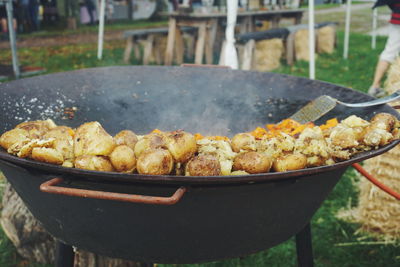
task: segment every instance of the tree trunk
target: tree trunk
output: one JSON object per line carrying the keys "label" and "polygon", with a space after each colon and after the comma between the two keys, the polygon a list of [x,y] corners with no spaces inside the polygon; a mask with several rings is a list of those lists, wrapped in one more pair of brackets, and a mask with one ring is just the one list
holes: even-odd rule
{"label": "tree trunk", "polygon": [[54,262],[55,248],[54,244],[55,244],[54,240],[44,229],[28,210],[23,202],[12,188],[9,183],[6,183],[2,202],[3,206],[0,220],[3,230],[15,246],[18,252],[22,257],[36,262],[45,263],[50,263]]}
{"label": "tree trunk", "polygon": [[[15,246],[19,254],[24,258],[29,261],[50,264],[54,264],[55,260],[55,239],[42,227],[41,223],[34,218],[21,199],[13,189],[9,183],[5,181],[5,186],[2,203],[3,207],[0,220],[3,230]],[[152,266],[152,264],[144,264],[118,259],[114,259],[88,252],[77,249],[75,251],[75,262],[74,267],[135,267]],[[1,171],[0,174],[1,179]]]}

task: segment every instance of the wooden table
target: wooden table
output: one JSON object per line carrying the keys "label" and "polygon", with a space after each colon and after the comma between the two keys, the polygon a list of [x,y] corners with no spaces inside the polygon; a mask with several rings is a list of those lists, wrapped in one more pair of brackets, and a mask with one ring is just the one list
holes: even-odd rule
{"label": "wooden table", "polygon": [[[198,27],[198,37],[196,42],[195,55],[195,64],[202,64],[205,51],[207,65],[213,63],[213,47],[219,25],[222,20],[226,20],[227,14],[222,12],[214,13],[185,13],[173,12],[171,13],[163,13],[163,15],[169,16],[169,23],[168,38],[165,56],[165,65],[172,65],[174,46],[177,45],[179,49],[183,49],[183,43],[180,28],[182,26]],[[271,21],[271,27],[275,28],[279,26],[279,23],[282,18],[286,18],[293,19],[293,24],[299,24],[305,9],[290,9],[286,10],[270,10],[248,11],[238,11],[237,18],[240,33],[251,32],[255,31],[255,20],[264,20]]]}

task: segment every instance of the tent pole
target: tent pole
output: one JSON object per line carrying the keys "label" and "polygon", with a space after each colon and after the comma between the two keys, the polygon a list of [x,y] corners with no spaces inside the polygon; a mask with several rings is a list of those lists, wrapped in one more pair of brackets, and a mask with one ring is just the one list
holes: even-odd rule
{"label": "tent pole", "polygon": [[104,29],[105,11],[105,0],[101,0],[100,5],[100,9],[99,24],[98,43],[98,50],[97,57],[99,60],[102,59],[103,46],[104,36]]}
{"label": "tent pole", "polygon": [[372,49],[376,49],[376,41],[377,31],[376,33],[377,27],[377,22],[378,12],[377,8],[374,8],[373,11],[372,29],[372,40],[371,47]]}
{"label": "tent pole", "polygon": [[314,0],[309,0],[309,22],[308,26],[309,32],[309,78],[314,80],[315,78],[315,27],[314,18],[315,14],[314,9]]}
{"label": "tent pole", "polygon": [[347,59],[348,57],[349,42],[350,24],[351,10],[352,0],[347,0],[346,11],[345,31],[344,44],[344,48],[343,55],[344,59]]}
{"label": "tent pole", "polygon": [[16,38],[13,23],[13,11],[12,0],[8,0],[6,3],[7,18],[8,24],[8,28],[10,43],[12,55],[13,70],[16,78],[19,78],[20,76],[19,64],[17,55]]}

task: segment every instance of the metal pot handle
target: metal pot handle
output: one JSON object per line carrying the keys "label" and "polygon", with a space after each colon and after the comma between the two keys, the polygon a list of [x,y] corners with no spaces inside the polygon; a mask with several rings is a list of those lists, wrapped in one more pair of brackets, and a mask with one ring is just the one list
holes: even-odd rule
{"label": "metal pot handle", "polygon": [[175,204],[180,201],[184,194],[187,190],[187,188],[183,186],[177,189],[173,195],[169,197],[165,197],[151,196],[130,194],[109,192],[81,189],[56,186],[65,180],[62,178],[54,178],[50,180],[45,182],[40,185],[40,190],[47,193],[56,194],[79,197],[118,201],[138,203],[146,204],[161,205],[171,205]]}
{"label": "metal pot handle", "polygon": [[364,169],[360,164],[356,163],[352,164],[352,165],[355,169],[372,183],[388,194],[392,196],[398,200],[400,200],[400,194],[396,192],[392,189],[385,185],[380,182]]}

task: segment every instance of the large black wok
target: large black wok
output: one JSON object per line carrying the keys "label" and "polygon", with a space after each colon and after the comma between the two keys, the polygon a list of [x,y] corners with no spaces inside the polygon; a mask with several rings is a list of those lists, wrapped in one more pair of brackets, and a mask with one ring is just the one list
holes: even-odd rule
{"label": "large black wok", "polygon": [[[7,154],[4,150],[0,150],[0,168],[31,211],[50,233],[67,244],[105,255],[141,261],[167,263],[192,263],[241,256],[262,250],[283,242],[300,231],[308,222],[350,164],[382,153],[397,145],[397,141],[388,146],[362,154],[350,160],[333,165],[291,172],[229,177],[146,176],[133,174],[105,173],[65,168],[18,158]],[[140,134],[144,134],[156,128],[167,130],[183,129],[195,133],[231,136],[236,133],[250,130],[258,126],[279,121],[288,117],[308,101],[325,93],[347,102],[358,102],[370,100],[370,96],[339,86],[285,75],[216,69],[173,67],[110,67],[69,72],[24,79],[0,85],[0,132],[6,131],[22,121],[51,118],[59,124],[77,126],[87,121],[99,121],[109,133],[114,134],[123,129],[131,129]],[[52,188],[80,192],[77,188],[102,191],[167,197],[176,193],[170,205],[148,204],[60,195],[41,192],[39,188],[44,183],[55,177],[61,177]],[[339,106],[322,119],[337,117],[341,119],[353,114],[369,119],[377,112],[397,113],[388,106],[360,109],[346,109]],[[78,107],[73,119],[64,119],[64,108]],[[140,196],[136,199],[145,201],[154,199]]]}

